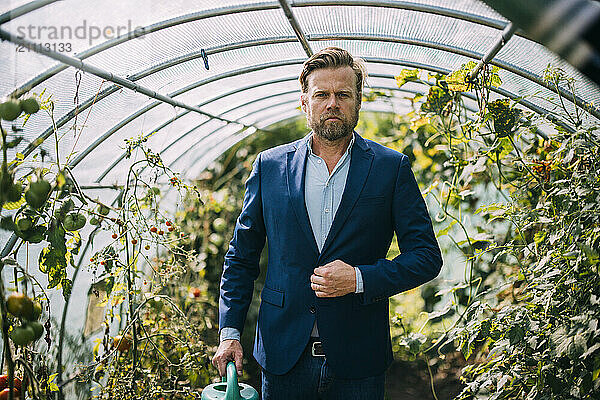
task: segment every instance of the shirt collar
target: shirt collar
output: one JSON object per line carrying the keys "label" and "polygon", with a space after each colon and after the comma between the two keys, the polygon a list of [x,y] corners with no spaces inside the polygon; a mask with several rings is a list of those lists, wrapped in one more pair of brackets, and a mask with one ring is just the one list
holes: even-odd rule
{"label": "shirt collar", "polygon": [[[313,153],[312,148],[312,140],[314,133],[315,132],[311,132],[308,136],[307,143],[308,151],[309,155],[313,156],[317,156]],[[342,157],[350,153],[352,147],[355,141],[355,133],[353,130],[351,140],[343,156]]]}

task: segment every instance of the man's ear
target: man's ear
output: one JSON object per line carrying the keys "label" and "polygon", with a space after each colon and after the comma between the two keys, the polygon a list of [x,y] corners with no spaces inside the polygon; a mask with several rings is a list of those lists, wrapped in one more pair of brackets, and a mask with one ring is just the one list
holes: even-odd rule
{"label": "man's ear", "polygon": [[300,99],[300,103],[302,111],[306,113],[306,109],[307,95],[306,93],[302,93]]}

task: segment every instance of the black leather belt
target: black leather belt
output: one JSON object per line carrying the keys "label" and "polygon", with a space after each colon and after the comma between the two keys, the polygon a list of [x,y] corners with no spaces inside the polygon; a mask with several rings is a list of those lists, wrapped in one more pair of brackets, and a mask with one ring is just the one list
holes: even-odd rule
{"label": "black leather belt", "polygon": [[309,345],[311,349],[311,355],[314,357],[325,357],[325,354],[322,346],[322,342],[318,339],[320,338],[311,337],[310,342],[309,340]]}

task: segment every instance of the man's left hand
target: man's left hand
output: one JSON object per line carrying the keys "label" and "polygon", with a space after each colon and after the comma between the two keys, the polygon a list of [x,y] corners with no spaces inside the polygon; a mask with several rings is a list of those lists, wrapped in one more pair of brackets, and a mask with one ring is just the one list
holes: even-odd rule
{"label": "man's left hand", "polygon": [[354,293],[356,289],[356,273],[354,267],[340,260],[336,260],[325,265],[315,268],[313,273],[310,278],[311,284],[311,288],[314,290],[317,297],[336,297],[345,295],[349,293]]}

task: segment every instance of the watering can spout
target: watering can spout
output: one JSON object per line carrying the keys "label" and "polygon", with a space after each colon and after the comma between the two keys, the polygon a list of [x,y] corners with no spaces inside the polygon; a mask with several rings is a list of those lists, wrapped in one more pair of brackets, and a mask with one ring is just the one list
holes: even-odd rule
{"label": "watering can spout", "polygon": [[201,400],[259,400],[258,393],[252,386],[242,383],[238,383],[237,371],[234,362],[228,362],[226,370],[226,376],[222,378],[222,382],[209,385],[202,391]]}

